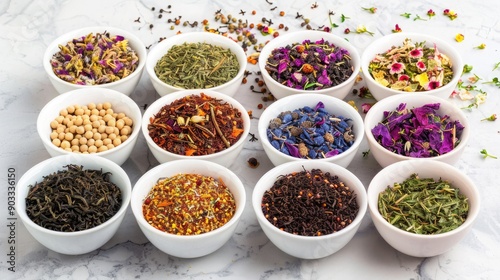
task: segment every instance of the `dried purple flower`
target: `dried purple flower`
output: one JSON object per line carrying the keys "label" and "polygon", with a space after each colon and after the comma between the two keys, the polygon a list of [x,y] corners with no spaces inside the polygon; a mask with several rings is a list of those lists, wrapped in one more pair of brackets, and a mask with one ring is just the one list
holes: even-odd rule
{"label": "dried purple flower", "polygon": [[407,109],[405,103],[401,103],[394,111],[385,111],[383,114],[383,120],[376,125],[371,131],[378,143],[388,150],[395,153],[406,156],[419,158],[424,157],[432,157],[445,154],[453,150],[460,142],[460,137],[464,128],[458,120],[454,121],[447,115],[442,116],[437,112],[440,107],[440,103],[428,104],[412,109]]}
{"label": "dried purple flower", "polygon": [[353,73],[353,69],[351,63],[351,58],[347,50],[336,46],[323,39],[313,42],[305,40],[300,44],[298,43],[274,49],[268,58],[266,64],[266,69],[273,79],[280,83],[292,88],[306,90],[318,90],[335,86],[347,80]]}

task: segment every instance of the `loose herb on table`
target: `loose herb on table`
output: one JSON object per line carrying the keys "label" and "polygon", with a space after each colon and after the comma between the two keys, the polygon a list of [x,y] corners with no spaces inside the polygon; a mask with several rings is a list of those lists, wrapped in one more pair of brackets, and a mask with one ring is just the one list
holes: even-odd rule
{"label": "loose herb on table", "polygon": [[61,79],[74,84],[87,85],[94,85],[110,83],[125,78],[135,71],[139,63],[139,58],[136,53],[130,46],[125,38],[119,35],[113,36],[106,32],[101,33],[89,34],[72,40],[65,45],[59,45],[60,51],[54,54],[50,62],[55,74]]}
{"label": "loose herb on table", "polygon": [[172,46],[168,51],[157,63],[154,69],[156,74],[160,80],[174,87],[185,89],[206,89],[215,87],[223,84],[229,81],[235,77],[239,71],[240,66],[235,54],[229,49],[205,43],[182,43],[184,44]]}
{"label": "loose herb on table", "polygon": [[234,215],[236,208],[234,197],[222,180],[216,180],[215,178],[198,174],[178,174],[170,177],[159,179],[157,183],[151,190],[145,199],[142,206],[144,217],[148,223],[159,230],[178,235],[196,235],[212,231],[226,224]]}
{"label": "loose herb on table", "polygon": [[26,209],[28,217],[35,223],[47,229],[62,232],[71,232],[80,231],[93,228],[107,221],[117,213],[122,204],[122,200],[121,189],[112,182],[110,180],[111,173],[100,170],[85,169],[81,166],[71,164],[65,166],[66,170],[60,170],[51,174],[44,176],[42,181],[29,186],[30,189],[26,198]]}
{"label": "loose herb on table", "polygon": [[383,218],[393,225],[403,230],[418,234],[436,234],[448,232],[462,225],[468,216],[469,205],[466,197],[460,193],[459,189],[455,188],[447,181],[441,179],[437,180],[430,178],[420,178],[417,174],[413,174],[401,183],[395,183],[392,187],[388,186],[385,190],[379,194],[378,203],[378,209]]}
{"label": "loose herb on table", "polygon": [[244,130],[243,121],[240,111],[227,102],[209,96],[201,92],[199,95],[195,94],[184,97],[164,106],[151,118],[148,127],[149,135],[156,144],[163,149],[176,154],[190,156],[195,156],[212,154],[228,148],[235,144],[241,137]]}
{"label": "loose herb on table", "polygon": [[330,234],[341,230],[350,224],[356,217],[359,210],[359,206],[356,200],[356,194],[335,175],[328,172],[324,172],[318,169],[313,169],[310,171],[305,170],[284,175],[280,175],[271,188],[264,193],[262,200],[262,211],[267,220],[279,229],[293,234],[307,236],[320,236]]}

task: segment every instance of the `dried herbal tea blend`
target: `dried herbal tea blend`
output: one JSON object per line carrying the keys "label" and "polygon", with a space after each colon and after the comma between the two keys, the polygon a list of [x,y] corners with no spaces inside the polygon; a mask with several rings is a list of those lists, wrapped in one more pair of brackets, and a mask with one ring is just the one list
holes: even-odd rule
{"label": "dried herbal tea blend", "polygon": [[128,139],[132,132],[133,128],[133,120],[121,112],[115,112],[112,108],[112,104],[108,102],[102,103],[91,103],[81,106],[77,104],[69,106],[61,110],[59,114],[50,124],[52,131],[50,135],[50,139],[54,145],[67,151],[77,153],[90,154],[107,151],[121,144]]}
{"label": "dried herbal tea blend", "polygon": [[336,116],[331,114],[324,109],[324,104],[320,102],[313,108],[307,106],[291,111],[282,112],[275,118],[271,120],[267,132],[267,136],[272,146],[283,153],[294,157],[310,159],[317,159],[331,157],[340,154],[345,151],[354,144],[355,138],[352,128],[351,120],[342,116]]}
{"label": "dried herbal tea blend", "polygon": [[54,54],[51,60],[51,64],[54,72],[61,79],[74,84],[87,85],[94,85],[110,83],[125,78],[135,71],[139,63],[139,58],[134,50],[128,45],[128,41],[121,35],[112,36],[105,31],[103,33],[89,34],[72,40],[65,45],[59,45],[60,51]]}
{"label": "dried herbal tea blend", "polygon": [[196,235],[212,231],[226,224],[234,215],[236,208],[234,197],[222,180],[217,180],[212,177],[195,174],[178,174],[171,177],[159,179],[157,183],[151,190],[143,203],[143,215],[148,223],[159,230],[178,235]]}
{"label": "dried herbal tea blend", "polygon": [[401,183],[395,183],[392,187],[388,186],[385,191],[379,193],[378,206],[379,211],[385,220],[398,228],[412,233],[421,234],[436,234],[448,232],[462,225],[467,218],[469,207],[466,197],[460,193],[459,189],[455,188],[447,181],[441,179],[437,180],[430,178],[419,178],[417,174],[413,174]]}
{"label": "dried herbal tea blend", "polygon": [[88,169],[84,170],[82,166],[74,165],[67,165],[65,170],[60,170],[44,177],[42,181],[29,186],[30,190],[26,199],[26,209],[28,217],[35,223],[45,228],[56,231],[65,232],[74,232],[93,228],[107,221],[117,213],[122,204],[122,198],[121,189],[110,181],[111,173],[100,170],[94,170]]}
{"label": "dried herbal tea blend", "polygon": [[389,151],[400,155],[419,158],[439,156],[447,153],[454,149],[460,142],[461,135],[464,128],[458,120],[452,120],[446,115],[442,116],[437,111],[440,107],[440,103],[428,104],[416,108],[410,109],[406,108],[406,103],[402,103],[393,111],[385,111],[383,114],[383,120],[376,125],[371,131],[376,141]]}
{"label": "dried herbal tea blend", "polygon": [[221,151],[230,147],[239,140],[244,129],[243,124],[242,113],[227,102],[208,96],[202,92],[198,95],[193,94],[174,101],[170,104],[166,105],[156,114],[150,120],[150,124],[148,125],[149,135],[158,146],[170,152],[181,155],[192,156],[206,155],[215,153]]}
{"label": "dried herbal tea blend", "polygon": [[328,172],[325,173],[318,169],[313,169],[310,171],[302,171],[280,176],[269,190],[264,193],[262,201],[262,211],[267,220],[279,229],[293,234],[307,236],[319,236],[333,233],[343,229],[350,224],[355,219],[359,209],[356,199],[356,194],[335,175],[333,175]]}
{"label": "dried herbal tea blend", "polygon": [[371,75],[377,82],[383,86],[398,90],[410,92],[426,91],[438,88],[445,85],[450,82],[453,76],[452,63],[449,57],[439,51],[436,45],[432,48],[426,46],[424,42],[413,43],[410,39],[406,38],[401,46],[393,46],[386,52],[381,54],[377,54],[370,63],[368,68]]}
{"label": "dried herbal tea blend", "polygon": [[353,68],[351,64],[351,58],[348,51],[331,43],[322,39],[315,42],[308,40],[283,47],[277,48],[273,50],[267,60],[265,68],[273,79],[282,84],[291,88],[305,90],[318,90],[332,87],[340,84],[348,79],[353,74]]}
{"label": "dried herbal tea blend", "polygon": [[157,76],[160,80],[174,87],[185,89],[206,89],[215,87],[223,84],[233,79],[239,71],[240,66],[236,56],[230,49],[226,49],[222,47],[213,45],[206,43],[184,43],[180,45],[174,45],[168,51],[157,63],[154,69]]}

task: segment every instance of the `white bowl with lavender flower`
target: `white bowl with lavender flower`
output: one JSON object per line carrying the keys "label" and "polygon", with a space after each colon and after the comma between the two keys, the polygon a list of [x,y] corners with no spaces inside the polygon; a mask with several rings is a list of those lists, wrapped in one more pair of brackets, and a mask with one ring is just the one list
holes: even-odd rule
{"label": "white bowl with lavender flower", "polygon": [[48,45],[43,57],[43,66],[51,83],[60,94],[73,90],[91,87],[106,88],[121,92],[128,96],[133,93],[142,75],[146,62],[147,51],[143,42],[132,33],[119,28],[106,26],[93,26],[70,31],[58,37]]}
{"label": "white bowl with lavender flower", "polygon": [[367,86],[375,99],[379,100],[394,95],[406,92],[411,92],[421,95],[432,95],[447,99],[453,92],[463,72],[464,63],[458,51],[445,41],[425,34],[401,32],[388,35],[375,40],[365,49],[361,57],[361,71]]}
{"label": "white bowl with lavender flower", "polygon": [[287,96],[304,93],[315,93],[332,96],[341,99],[345,98],[352,88],[360,71],[361,63],[360,55],[355,47],[343,38],[327,32],[306,30],[288,33],[273,39],[264,46],[259,56],[259,67],[266,85],[275,98],[279,99]]}
{"label": "white bowl with lavender flower", "polygon": [[274,102],[262,112],[258,125],[258,133],[265,152],[275,166],[292,161],[308,160],[332,162],[344,167],[348,166],[354,158],[364,137],[364,123],[359,113],[350,105],[342,100],[332,96],[310,93],[305,93],[284,97]]}

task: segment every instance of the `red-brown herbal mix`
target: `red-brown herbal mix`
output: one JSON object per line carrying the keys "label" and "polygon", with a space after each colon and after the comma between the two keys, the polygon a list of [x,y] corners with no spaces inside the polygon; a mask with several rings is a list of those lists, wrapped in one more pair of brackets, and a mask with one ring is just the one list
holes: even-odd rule
{"label": "red-brown herbal mix", "polygon": [[240,111],[227,102],[209,96],[201,92],[199,95],[193,94],[177,100],[161,108],[159,112],[150,119],[150,124],[148,125],[149,135],[156,144],[163,149],[176,154],[190,156],[194,156],[207,155],[219,152],[230,147],[239,140],[244,130],[243,119]]}
{"label": "red-brown herbal mix", "polygon": [[262,210],[266,219],[279,229],[296,235],[309,236],[318,236],[330,234],[341,230],[353,222],[359,210],[356,198],[356,194],[335,175],[333,175],[328,172],[325,173],[318,169],[313,169],[309,171],[304,170],[300,172],[296,172],[280,176],[270,189],[264,193],[262,201]]}

